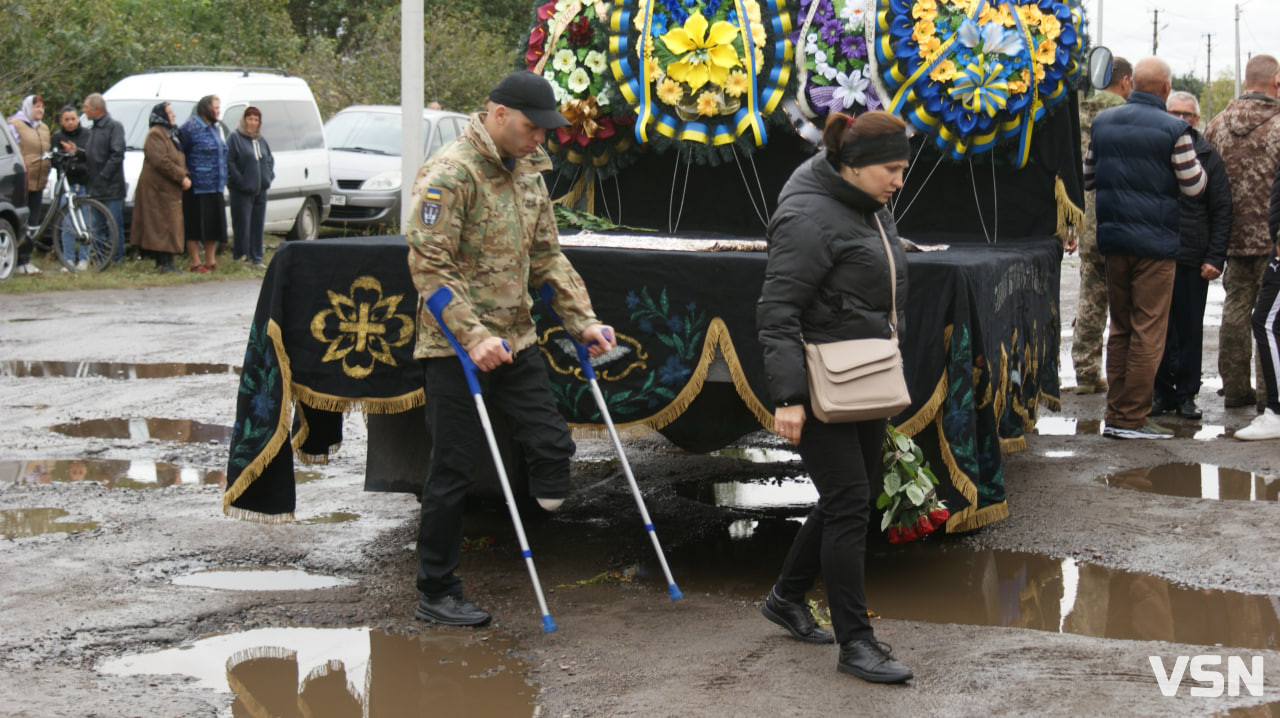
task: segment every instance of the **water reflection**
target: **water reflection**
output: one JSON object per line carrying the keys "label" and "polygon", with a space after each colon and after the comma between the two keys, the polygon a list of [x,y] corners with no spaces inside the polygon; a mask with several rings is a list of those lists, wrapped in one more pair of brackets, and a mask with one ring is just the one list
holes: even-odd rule
{"label": "water reflection", "polygon": [[1172,463],[1151,467],[1142,467],[1123,471],[1101,477],[1100,481],[1111,487],[1174,496],[1220,500],[1275,501],[1280,499],[1280,478],[1207,464]]}
{"label": "water reflection", "polygon": [[59,424],[50,427],[50,431],[77,438],[134,439],[139,440],[154,439],[195,443],[214,443],[229,444],[233,427],[206,423],[185,419],[139,418],[106,418]]}
{"label": "water reflection", "polygon": [[314,516],[296,519],[294,523],[301,525],[328,524],[349,522],[354,521],[359,519],[359,515],[354,513],[340,512],[330,512]]}
{"label": "water reflection", "polygon": [[721,507],[771,513],[778,515],[791,515],[807,513],[816,504],[818,497],[817,490],[806,476],[799,477],[771,478],[755,481],[740,481],[690,484],[677,487],[677,493],[687,498]]}
{"label": "water reflection", "polygon": [[43,508],[0,509],[0,535],[7,538],[25,537],[57,532],[70,533],[95,529],[99,526],[96,522],[69,522],[59,520],[70,514],[60,508]]}
{"label": "water reflection", "polygon": [[[883,617],[944,623],[1019,627],[1108,638],[1148,640],[1272,650],[1280,648],[1280,597],[1185,587],[1156,576],[1116,570],[1078,561],[1020,552],[970,549],[944,541],[896,546],[875,542],[870,545],[867,569],[867,605]],[[797,528],[793,522],[775,518],[762,518],[751,527],[735,523],[709,537],[667,549],[669,564],[685,591],[721,592],[757,600],[770,589]],[[642,558],[641,576],[661,575],[652,559]],[[823,601],[820,590],[810,595]]]}
{"label": "water reflection", "polygon": [[49,484],[57,482],[72,482],[91,481],[107,488],[152,489],[178,485],[208,485],[226,487],[226,472],[220,469],[208,470],[177,466],[169,463],[145,460],[84,459],[56,460],[0,460],[0,483],[25,484]]}
{"label": "water reflection", "polygon": [[771,463],[800,462],[801,458],[798,452],[786,449],[754,447],[741,447],[729,446],[710,452],[709,455],[713,456],[746,460],[755,463]]}
{"label": "water reflection", "polygon": [[270,568],[252,567],[248,568],[227,568],[195,572],[174,578],[173,583],[177,585],[240,591],[288,591],[324,589],[349,585],[353,582],[343,578],[310,573],[294,568]]}
{"label": "water reflection", "polygon": [[273,628],[205,638],[177,648],[119,658],[100,665],[100,672],[115,675],[179,674],[196,677],[198,686],[235,693],[231,715],[324,718],[385,718],[435,715],[461,718],[534,715],[536,690],[527,679],[524,662],[466,636],[428,633],[415,636],[400,636],[364,628],[352,629]]}
{"label": "water reflection", "polygon": [[23,378],[38,377],[104,377],[116,379],[146,379],[198,375],[223,374],[239,374],[241,368],[226,364],[204,363],[124,363],[83,361],[75,362],[5,360],[0,360],[0,375]]}
{"label": "water reflection", "polygon": [[[1101,419],[1083,419],[1061,416],[1042,416],[1037,419],[1034,430],[1036,434],[1045,436],[1100,435],[1104,426]],[[1167,421],[1162,424],[1172,430],[1175,438],[1188,438],[1198,440],[1210,440],[1226,435],[1226,426],[1209,424],[1193,424],[1180,421]]]}

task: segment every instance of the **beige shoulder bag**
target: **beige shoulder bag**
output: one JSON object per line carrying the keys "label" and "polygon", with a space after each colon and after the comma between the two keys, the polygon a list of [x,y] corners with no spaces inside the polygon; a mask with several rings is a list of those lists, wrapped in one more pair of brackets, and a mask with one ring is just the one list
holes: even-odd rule
{"label": "beige shoulder bag", "polygon": [[911,401],[905,378],[898,344],[896,302],[896,270],[894,256],[878,216],[876,220],[887,256],[890,270],[891,300],[890,324],[892,335],[889,339],[856,339],[820,344],[805,344],[810,402],[815,418],[826,423],[839,423],[891,417],[909,406]]}

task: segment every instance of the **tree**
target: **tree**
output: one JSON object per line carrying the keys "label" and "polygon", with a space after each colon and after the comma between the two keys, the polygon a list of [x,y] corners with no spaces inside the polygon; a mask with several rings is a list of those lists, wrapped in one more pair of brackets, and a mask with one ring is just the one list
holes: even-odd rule
{"label": "tree", "polygon": [[1190,71],[1180,76],[1176,76],[1172,78],[1172,84],[1173,90],[1187,92],[1198,98],[1202,98],[1204,95],[1205,82]]}
{"label": "tree", "polygon": [[1234,97],[1234,73],[1228,68],[1220,71],[1201,97],[1202,117],[1206,122],[1219,114]]}

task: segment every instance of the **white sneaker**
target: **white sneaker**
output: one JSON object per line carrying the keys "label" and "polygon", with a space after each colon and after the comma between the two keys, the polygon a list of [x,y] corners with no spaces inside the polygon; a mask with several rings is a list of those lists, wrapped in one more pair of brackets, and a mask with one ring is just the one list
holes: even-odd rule
{"label": "white sneaker", "polygon": [[1280,439],[1280,415],[1267,408],[1264,413],[1258,416],[1247,426],[1234,432],[1235,438],[1243,440],[1259,440]]}
{"label": "white sneaker", "polygon": [[87,260],[82,259],[75,263],[75,271],[84,271],[88,269],[88,265]]}
{"label": "white sneaker", "polygon": [[15,274],[30,275],[40,274],[42,270],[30,263],[26,263],[15,268]]}

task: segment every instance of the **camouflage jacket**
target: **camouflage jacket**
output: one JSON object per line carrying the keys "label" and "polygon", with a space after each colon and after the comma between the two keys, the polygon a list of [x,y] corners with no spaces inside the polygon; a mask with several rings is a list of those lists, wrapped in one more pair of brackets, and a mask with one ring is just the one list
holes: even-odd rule
{"label": "camouflage jacket", "polygon": [[[1126,102],[1123,97],[1107,90],[1100,90],[1080,102],[1080,118],[1082,146],[1082,155],[1087,151],[1091,137],[1091,129],[1094,118],[1104,110],[1122,105]],[[1104,260],[1097,247],[1096,232],[1096,210],[1093,193],[1085,193],[1085,208],[1086,216],[1085,225],[1080,234],[1079,252],[1082,260],[1100,264]]]}
{"label": "camouflage jacket", "polygon": [[[407,235],[410,274],[422,299],[442,285],[450,286],[455,298],[442,314],[446,324],[466,351],[490,336],[504,337],[517,351],[537,343],[530,291],[549,281],[556,290],[555,309],[576,339],[586,327],[597,322],[583,281],[560,250],[552,206],[541,172],[552,167],[543,149],[515,161],[514,171],[507,169],[483,124],[484,112],[473,115],[462,137],[433,155],[418,172],[413,187],[414,198]],[[454,353],[423,301],[419,301],[415,358],[450,356]]]}
{"label": "camouflage jacket", "polygon": [[1234,212],[1227,254],[1231,256],[1253,256],[1269,254],[1273,249],[1273,239],[1269,235],[1267,220],[1271,186],[1280,156],[1280,100],[1258,93],[1246,93],[1230,103],[1225,110],[1212,120],[1204,134],[1221,155],[1229,178]]}

